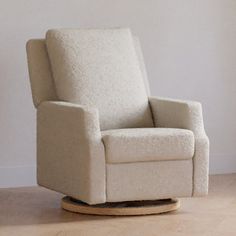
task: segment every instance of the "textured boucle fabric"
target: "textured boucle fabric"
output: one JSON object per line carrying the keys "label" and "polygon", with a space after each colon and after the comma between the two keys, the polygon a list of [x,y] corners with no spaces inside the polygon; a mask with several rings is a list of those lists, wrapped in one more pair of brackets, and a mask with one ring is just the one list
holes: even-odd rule
{"label": "textured boucle fabric", "polygon": [[104,143],[107,163],[117,163],[147,161],[159,161],[174,160],[191,159],[194,154],[194,136],[192,131],[184,129],[162,128],[139,128],[137,129],[119,129],[104,131],[102,133],[102,138]]}
{"label": "textured boucle fabric", "polygon": [[195,151],[193,159],[193,167],[194,165],[193,174],[193,196],[200,196],[208,194],[208,180],[209,158],[209,141],[204,129],[201,104],[197,102],[177,100],[171,99],[150,97],[149,99],[154,119],[155,126],[159,127],[182,128],[191,130],[194,134],[195,142]]}
{"label": "textured boucle fabric", "polygon": [[176,161],[167,161],[145,162],[114,164],[106,164],[107,176],[107,201],[110,202],[126,201],[141,200],[147,200],[162,199],[178,197],[190,197],[192,194],[192,183],[193,165],[192,160],[180,160]]}
{"label": "textured boucle fabric", "polygon": [[135,50],[131,33],[128,29],[63,29],[59,30],[49,30],[46,35],[46,42],[56,88],[57,94],[60,100],[67,101],[91,107],[96,107],[99,111],[100,125],[102,130],[120,128],[145,127],[152,127],[153,125],[151,113],[145,88],[142,77],[137,55]]}
{"label": "textured boucle fabric", "polygon": [[140,43],[139,38],[135,36],[133,36],[134,44],[136,53],[138,58],[139,64],[141,70],[144,83],[147,95],[150,96],[151,92],[150,91],[149,81],[148,80],[146,68],[144,60],[142,51]]}
{"label": "textured boucle fabric", "polygon": [[[30,40],[27,44],[27,49],[29,72],[34,105],[37,109],[37,178],[39,185],[46,187],[91,204],[103,203],[109,201],[145,200],[178,197],[200,196],[206,194],[208,188],[209,142],[204,130],[201,107],[200,103],[160,98],[149,98],[150,105],[155,126],[155,131],[144,131],[152,122],[147,102],[146,94],[150,94],[149,87],[146,92],[138,88],[144,85],[140,79],[140,72],[135,72],[138,76],[129,81],[122,83],[113,79],[117,78],[117,74],[106,80],[113,90],[103,88],[104,84],[97,81],[93,84],[84,84],[83,90],[89,94],[92,90],[94,104],[90,103],[83,105],[71,99],[72,103],[59,101],[64,99],[57,97],[52,68],[48,53],[48,46],[45,40]],[[139,43],[135,37],[128,36],[128,44],[123,44],[125,48],[134,41],[136,53],[139,58],[139,65],[144,81],[147,79]],[[101,66],[98,58],[102,57],[101,64],[107,54],[105,50],[93,59],[98,60],[92,71],[87,74],[93,76],[97,71],[96,64],[106,72],[111,67]],[[73,57],[65,52],[64,56],[56,59],[63,62],[60,66],[64,67],[72,61]],[[192,158],[185,158],[191,151],[190,133],[194,135],[194,154]],[[102,129],[123,128],[131,128],[137,126],[142,129],[133,129],[129,132],[124,129],[100,131],[100,125],[99,118],[102,123]],[[76,58],[75,63],[68,67],[68,73],[70,78],[75,79],[69,72],[72,67],[77,70]],[[136,56],[132,45],[132,59],[136,64],[131,70],[137,68]],[[129,96],[122,91],[125,85],[129,89],[135,87],[134,91],[129,90]],[[87,52],[83,44],[83,55],[93,56],[92,51]],[[175,160],[167,160],[170,155],[164,156],[164,150],[175,157]],[[70,54],[77,53],[74,48],[64,47]],[[180,136],[174,131],[188,132],[187,136]],[[164,134],[164,130],[172,131],[168,139]],[[142,107],[138,110],[133,110],[140,101]],[[182,149],[184,155],[175,155]],[[100,112],[100,106],[104,105],[104,111]],[[152,159],[152,152],[158,159]],[[152,135],[157,132],[159,139]],[[115,71],[120,65],[111,69]],[[185,144],[183,150],[181,139]],[[167,144],[173,148],[166,149]],[[148,88],[148,82],[144,83]],[[162,148],[156,148],[161,144]],[[126,162],[128,158],[132,162]],[[59,32],[64,34],[64,30]],[[96,83],[96,88],[92,86]]]}
{"label": "textured boucle fabric", "polygon": [[[30,81],[31,85],[32,94],[34,105],[36,108],[41,102],[46,101],[57,101],[59,100],[56,94],[56,91],[51,69],[50,62],[48,56],[45,39],[32,39],[28,41],[26,46],[28,63]],[[133,36],[134,45],[135,47],[136,53],[138,57],[139,63],[147,94],[150,95],[149,83],[148,80],[144,61],[141,46],[139,40],[136,36]]]}
{"label": "textured boucle fabric", "polygon": [[54,101],[58,100],[55,89],[54,81],[53,81],[51,73],[51,69],[49,60],[46,47],[45,40],[41,39],[37,39],[39,40],[29,40],[26,46],[29,72],[33,101],[36,108],[41,102],[46,101]]}
{"label": "textured boucle fabric", "polygon": [[97,110],[77,105],[64,102],[42,102],[39,106],[37,112],[37,177],[39,185],[55,190],[67,195],[91,204],[102,203],[106,201],[105,190],[105,156],[103,142],[102,144]]}

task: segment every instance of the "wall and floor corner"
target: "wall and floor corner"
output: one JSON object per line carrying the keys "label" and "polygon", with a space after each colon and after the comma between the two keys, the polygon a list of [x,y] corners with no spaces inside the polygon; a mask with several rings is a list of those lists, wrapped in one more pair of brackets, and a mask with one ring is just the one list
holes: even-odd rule
{"label": "wall and floor corner", "polygon": [[24,0],[19,2],[14,0],[1,0],[0,26],[1,30],[0,45],[0,105],[1,109],[0,118],[0,187],[22,186],[35,184],[36,136],[35,112],[32,102],[27,69],[25,46],[26,41],[31,38],[43,38],[48,28],[77,27],[100,27],[129,26],[135,34],[139,36],[141,41],[150,82],[152,95],[197,100],[203,104],[204,117],[206,130],[211,142],[210,173],[229,173],[236,172],[236,125],[235,121],[236,113],[236,69],[235,65],[236,57],[236,29],[236,0],[183,0],[179,1],[163,0],[138,1],[132,0],[111,1],[107,0],[98,1],[94,0],[60,0],[42,1]]}

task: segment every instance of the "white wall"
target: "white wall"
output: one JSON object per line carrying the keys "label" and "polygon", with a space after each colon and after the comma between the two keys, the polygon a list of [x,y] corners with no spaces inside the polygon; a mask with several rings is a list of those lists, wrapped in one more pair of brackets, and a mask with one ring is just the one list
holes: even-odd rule
{"label": "white wall", "polygon": [[0,105],[1,109],[0,118],[0,186],[30,185],[35,183],[35,156],[36,150],[35,141],[35,111],[32,103],[26,61],[25,44],[28,39],[44,37],[45,31],[50,28],[65,27],[97,27],[128,26],[140,37],[142,44],[151,86],[152,95],[156,95],[197,100],[202,102],[204,110],[205,126],[211,142],[210,173],[219,173],[236,172],[236,43],[236,0],[121,0],[117,1],[107,0],[20,0],[0,0]]}

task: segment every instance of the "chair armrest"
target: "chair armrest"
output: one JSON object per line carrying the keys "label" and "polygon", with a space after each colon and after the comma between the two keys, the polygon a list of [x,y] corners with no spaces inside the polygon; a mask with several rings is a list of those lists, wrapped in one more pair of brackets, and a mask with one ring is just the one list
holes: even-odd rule
{"label": "chair armrest", "polygon": [[202,108],[200,102],[190,101],[178,100],[166,98],[150,97],[149,100],[153,116],[155,127],[181,128],[190,130],[194,133],[195,139],[195,153],[193,159],[194,166],[193,175],[193,195],[196,196],[206,195],[208,191],[208,179],[209,157],[209,140],[205,132],[202,113]]}
{"label": "chair armrest", "polygon": [[104,146],[101,140],[101,134],[99,124],[98,110],[66,102],[55,102],[49,101],[41,103],[37,110],[37,159],[38,167],[37,171],[38,183],[41,185],[63,193],[91,204],[100,203],[105,202],[105,159]]}
{"label": "chair armrest", "polygon": [[156,127],[182,128],[191,130],[197,136],[205,134],[203,121],[202,110],[201,104],[199,102],[191,101],[187,101],[174,99],[154,97],[150,97],[149,100],[151,107],[153,115],[154,121]]}

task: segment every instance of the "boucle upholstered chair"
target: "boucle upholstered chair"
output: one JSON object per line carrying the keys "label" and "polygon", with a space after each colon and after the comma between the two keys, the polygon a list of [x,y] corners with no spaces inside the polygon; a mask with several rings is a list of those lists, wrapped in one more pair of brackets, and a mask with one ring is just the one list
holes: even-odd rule
{"label": "boucle upholstered chair", "polygon": [[37,109],[37,180],[39,185],[62,193],[69,196],[66,200],[78,204],[84,202],[84,206],[114,202],[153,200],[206,195],[208,190],[208,168],[209,142],[204,130],[201,106],[198,102],[183,101],[156,97],[150,97],[141,50],[137,38],[132,35],[129,29],[62,29],[58,30],[49,30],[46,35],[46,39],[34,39],[27,42],[28,63],[34,104]]}

